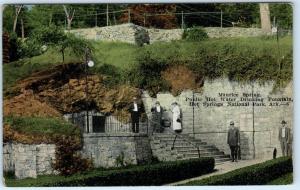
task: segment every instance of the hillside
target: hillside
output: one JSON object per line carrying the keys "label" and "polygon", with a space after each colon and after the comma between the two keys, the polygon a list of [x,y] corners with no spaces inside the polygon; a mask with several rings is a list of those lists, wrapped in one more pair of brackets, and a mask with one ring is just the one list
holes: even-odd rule
{"label": "hillside", "polygon": [[[95,67],[89,68],[88,87],[90,95],[88,102],[97,110],[107,113],[127,112],[127,106],[133,96],[139,96],[139,89],[149,90],[153,96],[160,91],[170,91],[175,95],[186,89],[200,89],[205,80],[226,76],[231,80],[244,82],[252,80],[257,80],[262,82],[271,80],[278,81],[282,84],[291,80],[292,74],[292,38],[289,36],[279,39],[279,44],[274,37],[212,39],[206,41],[198,42],[175,41],[167,43],[160,42],[141,47],[129,44],[117,42],[93,42],[94,50],[92,58],[95,62]],[[37,106],[44,108],[48,106],[47,110],[54,110],[43,114],[43,110],[39,111],[32,107],[32,112],[46,116],[57,116],[63,113],[76,112],[84,109],[86,99],[84,91],[85,87],[84,72],[82,64],[83,60],[73,55],[69,52],[65,59],[65,64],[61,63],[61,54],[54,49],[50,49],[42,55],[13,62],[3,66],[4,82],[4,115],[29,115],[19,107],[24,105],[28,111],[29,105],[24,103],[32,101],[31,105],[48,104],[44,106]]]}

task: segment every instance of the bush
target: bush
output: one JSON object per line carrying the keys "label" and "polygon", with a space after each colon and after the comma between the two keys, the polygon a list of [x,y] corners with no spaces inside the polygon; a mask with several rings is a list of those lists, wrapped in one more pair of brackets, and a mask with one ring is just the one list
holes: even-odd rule
{"label": "bush", "polygon": [[[44,180],[30,180],[24,179],[24,183],[21,183],[21,180],[18,181],[19,186],[126,186],[159,185],[167,184],[172,182],[202,175],[213,171],[214,167],[214,158],[201,158],[199,159],[195,159],[178,161],[170,162],[164,162],[152,165],[134,166],[124,169],[118,169],[97,171],[89,172],[85,174],[75,175],[69,177],[59,178],[56,177],[50,178],[49,177]],[[14,182],[9,182],[12,184]]]}
{"label": "bush", "polygon": [[285,174],[292,172],[293,170],[292,157],[283,157],[276,159],[264,162],[264,163],[257,164],[236,170],[220,175],[214,176],[200,180],[190,182],[183,185],[262,185],[267,183]]}
{"label": "bush", "polygon": [[89,159],[80,158],[82,157],[76,152],[81,150],[82,146],[81,140],[77,138],[73,138],[72,136],[65,137],[67,136],[63,136],[59,138],[57,138],[56,145],[56,151],[55,153],[56,157],[54,165],[54,169],[58,170],[62,175],[67,176],[75,173],[84,171],[88,170],[92,168],[92,163]]}
{"label": "bush", "polygon": [[193,28],[186,29],[184,30],[182,38],[183,39],[187,41],[202,41],[208,39],[208,35],[207,34],[202,27],[191,27]]}
{"label": "bush", "polygon": [[161,91],[168,91],[170,88],[169,84],[161,77],[161,72],[165,70],[168,66],[168,63],[167,63],[163,61],[152,59],[149,52],[147,52],[141,56],[138,57],[138,64],[129,72],[128,77],[132,84],[137,87],[143,89],[147,89],[149,92],[151,96],[156,94]]}

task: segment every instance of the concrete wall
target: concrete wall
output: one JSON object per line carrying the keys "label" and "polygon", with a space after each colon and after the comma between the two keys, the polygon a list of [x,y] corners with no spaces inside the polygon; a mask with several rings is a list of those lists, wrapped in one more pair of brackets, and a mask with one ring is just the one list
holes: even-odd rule
{"label": "concrete wall", "polygon": [[[272,152],[275,147],[278,151],[278,155],[281,155],[281,150],[278,138],[278,129],[281,125],[283,119],[287,121],[289,127],[293,127],[293,88],[292,83],[279,91],[273,92],[273,83],[270,82],[262,86],[257,83],[253,83],[253,90],[251,84],[240,84],[235,82],[231,82],[226,79],[219,79],[212,81],[206,81],[204,85],[202,93],[194,93],[194,106],[192,105],[193,91],[188,91],[182,92],[179,96],[175,97],[168,93],[163,93],[157,94],[157,98],[152,98],[145,92],[143,95],[144,106],[149,114],[150,108],[156,100],[160,101],[162,106],[169,109],[172,102],[175,100],[179,103],[182,110],[183,120],[183,133],[187,133],[211,144],[215,144],[218,148],[228,154],[231,151],[226,143],[227,137],[227,131],[229,127],[229,122],[234,121],[236,126],[241,130],[241,140],[242,158],[247,159],[252,159],[255,153],[255,158],[272,158]],[[256,101],[248,100],[241,100],[241,98],[249,98],[252,92],[259,96]],[[221,99],[220,93],[227,93],[227,99]],[[239,103],[242,103],[246,105],[235,106]],[[255,101],[255,106],[251,105]],[[236,96],[234,100],[232,96]]]}
{"label": "concrete wall", "polygon": [[143,134],[133,134],[127,133],[119,134],[121,133],[115,134],[95,133],[83,134],[84,147],[83,145],[82,155],[87,158],[91,158],[93,161],[95,167],[113,167],[117,166],[116,159],[124,153],[124,160],[125,164],[136,164],[145,162],[150,161],[152,157],[150,143],[147,135]]}
{"label": "concrete wall", "polygon": [[32,145],[17,143],[19,144],[13,143],[4,143],[3,148],[3,171],[11,171],[15,173],[16,178],[21,179],[29,177],[35,178],[37,175],[52,174],[56,173],[52,168],[52,164],[55,159],[55,145],[49,144],[44,144]]}
{"label": "concrete wall", "polygon": [[[70,30],[70,32],[78,36],[88,39],[92,40],[111,41],[119,41],[134,44],[153,43],[158,41],[167,42],[174,40],[178,40],[182,39],[183,29],[160,29],[146,28],[129,23],[130,24],[124,24],[112,26],[102,27],[89,28],[85,29],[78,29]],[[215,27],[207,27],[203,29],[207,32],[207,33],[210,38],[235,37],[244,37],[259,36],[269,34],[258,28],[251,28],[229,27],[225,28]]]}

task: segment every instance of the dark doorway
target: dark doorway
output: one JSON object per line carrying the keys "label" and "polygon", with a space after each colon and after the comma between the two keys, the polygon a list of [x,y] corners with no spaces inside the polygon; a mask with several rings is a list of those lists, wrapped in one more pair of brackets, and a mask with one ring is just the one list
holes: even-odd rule
{"label": "dark doorway", "polygon": [[104,133],[105,131],[105,116],[93,116],[92,122],[93,130],[94,133]]}

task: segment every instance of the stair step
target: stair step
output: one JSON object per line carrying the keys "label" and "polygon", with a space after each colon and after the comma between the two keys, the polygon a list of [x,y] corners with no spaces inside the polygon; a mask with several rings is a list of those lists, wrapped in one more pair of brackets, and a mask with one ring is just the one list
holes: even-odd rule
{"label": "stair step", "polygon": [[[228,156],[221,154],[215,154],[207,153],[203,153],[201,154],[200,152],[200,157],[207,157],[222,158],[228,158]],[[199,157],[198,154],[184,154],[186,158],[187,157]]]}

